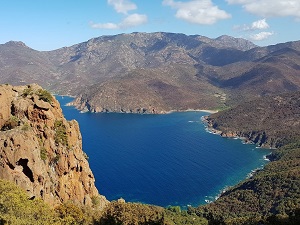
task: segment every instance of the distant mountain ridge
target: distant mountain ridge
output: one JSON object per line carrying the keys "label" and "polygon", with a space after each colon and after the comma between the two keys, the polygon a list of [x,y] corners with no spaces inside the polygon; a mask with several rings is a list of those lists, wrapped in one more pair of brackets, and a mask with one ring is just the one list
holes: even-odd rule
{"label": "distant mountain ridge", "polygon": [[31,49],[21,42],[9,42],[0,46],[0,82],[17,85],[27,83],[37,83],[56,93],[76,96],[77,98],[74,104],[81,110],[89,110],[95,112],[135,112],[158,113],[174,110],[201,109],[213,109],[236,104],[245,100],[278,92],[300,90],[300,41],[290,42],[264,47],[258,47],[249,41],[224,35],[215,39],[211,39],[200,35],[189,35],[158,32],[156,33],[139,33],[123,34],[94,38],[82,43],[48,52],[42,52]]}

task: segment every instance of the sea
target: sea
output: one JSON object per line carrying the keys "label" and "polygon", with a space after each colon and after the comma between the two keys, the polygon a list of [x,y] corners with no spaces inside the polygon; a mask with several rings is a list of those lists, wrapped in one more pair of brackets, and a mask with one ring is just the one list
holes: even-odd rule
{"label": "sea", "polygon": [[185,208],[190,205],[195,206],[206,204],[217,199],[221,192],[250,176],[255,171],[262,168],[267,162],[266,157],[271,151],[267,149],[262,149],[250,144],[243,144],[240,139],[225,138],[208,132],[201,118],[209,113],[196,111],[182,112],[175,112],[161,115],[113,113],[81,113],[73,107],[65,105],[74,99],[64,96],[56,96],[60,103],[65,117],[69,120],[78,120],[82,136],[83,151],[87,153],[90,165],[96,180],[96,186],[101,194],[111,201],[122,198],[129,202],[137,202],[162,206],[178,206]]}

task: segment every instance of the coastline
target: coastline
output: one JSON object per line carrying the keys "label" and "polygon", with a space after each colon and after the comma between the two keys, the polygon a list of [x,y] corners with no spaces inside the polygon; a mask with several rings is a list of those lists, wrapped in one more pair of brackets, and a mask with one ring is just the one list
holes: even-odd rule
{"label": "coastline", "polygon": [[238,139],[242,141],[243,144],[251,144],[255,145],[256,148],[267,149],[272,150],[276,150],[277,148],[267,145],[264,143],[259,143],[255,141],[255,138],[250,138],[246,136],[244,136],[242,132],[236,131],[231,131],[225,132],[212,127],[212,126],[211,122],[207,119],[209,117],[207,116],[202,116],[201,119],[203,123],[204,123],[206,127],[205,128],[206,131],[212,134],[218,135],[224,138]]}
{"label": "coastline", "polygon": [[[271,152],[265,155],[261,158],[265,161],[267,161],[266,164],[270,163],[272,160],[268,157],[272,155],[272,151],[277,148],[264,148],[259,146],[251,140],[245,137],[241,136],[240,136],[236,133],[235,135],[233,132],[229,135],[220,130],[213,128],[212,125],[208,119],[208,115],[200,117],[203,123],[204,123],[206,132],[207,132],[214,135],[218,135],[223,138],[238,139],[244,144],[248,144],[256,146],[255,148],[270,150],[271,150]],[[205,202],[208,204],[215,202],[217,200],[233,188],[240,183],[251,179],[259,172],[264,170],[265,165],[262,165],[258,167],[253,169],[242,179],[237,183],[233,185],[228,185],[221,189],[220,190],[218,194],[214,196],[206,196]]]}
{"label": "coastline", "polygon": [[210,110],[205,109],[201,110],[198,111],[205,112],[212,114],[219,112],[218,110]]}
{"label": "coastline", "polygon": [[[174,109],[167,111],[161,110],[163,111],[152,113],[154,112],[149,112],[147,111],[143,113],[139,113],[132,111],[133,112],[115,111],[95,112],[92,112],[93,113],[117,113],[124,114],[122,113],[139,114],[155,114],[159,115],[168,114],[176,112],[203,112],[207,113],[212,114],[219,112],[218,110],[202,109],[193,109],[179,110]],[[72,102],[66,103],[66,106],[72,106],[76,108],[81,113],[91,112],[91,111],[86,108],[81,110],[78,108],[73,100]],[[55,95],[63,97],[65,96],[67,97],[76,98],[75,96],[65,95],[61,95],[57,94]]]}

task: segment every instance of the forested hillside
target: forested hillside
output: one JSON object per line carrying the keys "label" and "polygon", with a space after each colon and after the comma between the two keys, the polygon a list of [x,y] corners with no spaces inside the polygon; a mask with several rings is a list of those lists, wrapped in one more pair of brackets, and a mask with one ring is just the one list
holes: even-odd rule
{"label": "forested hillside", "polygon": [[235,186],[228,189],[213,203],[195,208],[190,208],[189,212],[202,216],[208,219],[210,224],[300,224],[300,218],[300,125],[299,112],[300,106],[299,97],[299,92],[287,94],[272,96],[262,98],[242,104],[234,108],[213,114],[206,118],[209,128],[225,137],[239,137],[244,138],[246,142],[251,141],[258,145],[276,147],[280,147],[267,157],[272,161],[262,169],[258,171],[251,177]]}
{"label": "forested hillside", "polygon": [[300,92],[294,92],[278,95],[268,96],[251,101],[243,103],[235,107],[219,112],[208,117],[207,120],[209,128],[217,130],[222,136],[233,137],[235,136],[243,138],[247,141],[253,142],[259,146],[277,148],[298,140],[300,136]]}

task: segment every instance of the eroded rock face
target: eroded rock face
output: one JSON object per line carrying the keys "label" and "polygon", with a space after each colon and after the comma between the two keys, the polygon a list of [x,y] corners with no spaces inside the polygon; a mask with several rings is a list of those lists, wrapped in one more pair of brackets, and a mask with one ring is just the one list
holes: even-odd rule
{"label": "eroded rock face", "polygon": [[82,150],[82,141],[78,123],[74,120],[69,122],[64,118],[59,104],[57,100],[39,86],[33,85],[15,87],[8,85],[0,85],[0,178],[12,181],[27,191],[29,197],[40,197],[52,205],[59,204],[70,200],[76,203],[87,205],[92,205],[92,198],[101,198],[99,207],[103,207],[107,202],[104,196],[100,196],[94,184],[95,180],[92,172],[86,159],[86,155]]}

